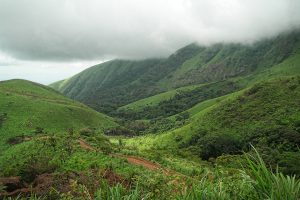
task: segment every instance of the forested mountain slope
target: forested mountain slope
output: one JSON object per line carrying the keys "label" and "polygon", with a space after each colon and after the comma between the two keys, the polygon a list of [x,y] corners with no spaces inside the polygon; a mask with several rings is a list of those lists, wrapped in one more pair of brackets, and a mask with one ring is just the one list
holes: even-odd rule
{"label": "forested mountain slope", "polygon": [[169,57],[165,59],[150,59],[138,61],[122,60],[115,60],[94,66],[68,79],[51,84],[51,87],[74,99],[84,103],[97,110],[110,114],[120,107],[130,103],[165,91],[184,86],[205,83],[209,83],[227,80],[236,77],[243,77],[262,72],[264,72],[272,67],[281,63],[295,54],[299,54],[300,40],[300,31],[293,31],[295,32],[286,33],[271,39],[266,39],[251,45],[235,44],[217,44],[206,47],[192,44],[180,49]]}

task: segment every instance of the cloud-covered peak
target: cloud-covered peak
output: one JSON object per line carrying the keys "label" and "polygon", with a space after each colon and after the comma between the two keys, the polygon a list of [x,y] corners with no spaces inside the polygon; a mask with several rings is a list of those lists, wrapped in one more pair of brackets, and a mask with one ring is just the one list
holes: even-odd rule
{"label": "cloud-covered peak", "polygon": [[168,55],[178,48],[195,41],[205,45],[217,42],[236,42],[249,43],[266,37],[270,37],[287,30],[295,28],[300,26],[300,1],[296,0],[177,0],[124,0],[120,1],[114,0],[91,1],[81,0],[29,0],[25,1],[13,0],[0,0],[0,51],[20,60],[64,61],[105,59],[115,57],[132,58],[159,57]]}

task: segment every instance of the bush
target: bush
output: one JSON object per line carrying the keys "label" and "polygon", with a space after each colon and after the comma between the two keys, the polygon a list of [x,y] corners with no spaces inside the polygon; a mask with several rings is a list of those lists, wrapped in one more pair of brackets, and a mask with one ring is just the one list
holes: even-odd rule
{"label": "bush", "polygon": [[207,160],[212,157],[213,158],[215,158],[223,154],[236,154],[240,153],[241,146],[238,140],[231,135],[227,134],[215,135],[217,134],[208,134],[198,140],[198,144],[200,148],[200,157],[205,160]]}
{"label": "bush", "polygon": [[285,174],[291,175],[295,174],[298,177],[300,177],[300,151],[296,152],[284,152],[278,156],[279,158],[278,165],[280,170]]}
{"label": "bush", "polygon": [[83,128],[79,130],[79,134],[85,136],[90,137],[88,136],[92,136],[95,132],[96,131],[89,128],[85,127],[87,128]]}
{"label": "bush", "polygon": [[31,183],[38,175],[45,173],[51,173],[55,171],[55,170],[58,166],[49,163],[50,157],[38,155],[39,156],[34,156],[30,157],[30,159],[25,162],[20,170],[19,175],[21,176],[21,180],[27,183]]}
{"label": "bush", "polygon": [[133,131],[121,126],[117,126],[119,127],[112,128],[105,131],[106,136],[107,135],[118,136],[122,135],[123,136],[133,136],[136,134]]}

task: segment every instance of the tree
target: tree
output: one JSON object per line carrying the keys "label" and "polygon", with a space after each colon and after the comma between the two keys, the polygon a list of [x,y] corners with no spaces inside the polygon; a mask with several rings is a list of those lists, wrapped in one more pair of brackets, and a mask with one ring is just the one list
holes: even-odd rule
{"label": "tree", "polygon": [[208,134],[198,140],[198,146],[199,144],[201,150],[200,153],[200,157],[203,159],[207,160],[210,158],[215,158],[223,154],[234,154],[239,153],[240,148],[240,142],[230,134],[219,134],[221,135],[213,134]]}

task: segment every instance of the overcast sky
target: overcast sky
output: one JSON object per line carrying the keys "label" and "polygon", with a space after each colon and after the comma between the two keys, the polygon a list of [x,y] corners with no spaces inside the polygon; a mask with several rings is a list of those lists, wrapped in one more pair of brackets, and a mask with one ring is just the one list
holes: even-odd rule
{"label": "overcast sky", "polygon": [[87,67],[116,57],[121,58],[132,58],[136,59],[167,56],[179,48],[195,41],[203,45],[207,45],[218,42],[235,42],[250,43],[263,38],[274,36],[284,31],[300,27],[300,0],[96,0],[0,0],[0,80],[15,78],[23,78],[46,84],[71,76]]}

